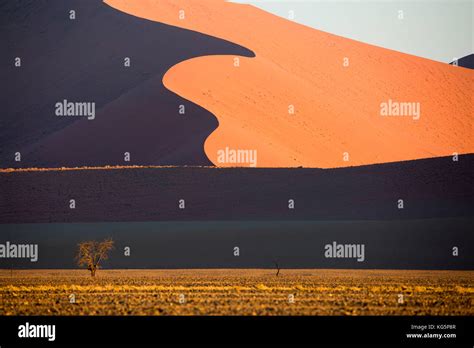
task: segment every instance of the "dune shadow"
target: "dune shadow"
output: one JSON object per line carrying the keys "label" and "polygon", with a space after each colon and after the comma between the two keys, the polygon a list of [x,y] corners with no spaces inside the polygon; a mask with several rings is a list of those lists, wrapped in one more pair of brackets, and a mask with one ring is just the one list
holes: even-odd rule
{"label": "dune shadow", "polygon": [[[33,2],[24,1],[0,3],[0,39],[4,47],[0,56],[1,64],[0,76],[7,87],[0,96],[0,101],[5,108],[0,119],[0,167],[46,167],[124,164],[124,152],[130,153],[130,164],[177,165],[212,165],[204,151],[204,141],[218,125],[216,118],[208,111],[166,89],[162,82],[162,77],[170,67],[182,61],[205,55],[235,55],[253,57],[255,53],[243,47],[224,40],[199,33],[135,17],[118,11],[99,0],[75,0],[66,2],[61,0],[41,0]],[[95,118],[90,120],[85,117],[57,117],[54,104],[65,101],[72,102],[95,102]],[[21,152],[21,162],[15,161],[15,152]],[[75,19],[71,18],[73,10]]]}

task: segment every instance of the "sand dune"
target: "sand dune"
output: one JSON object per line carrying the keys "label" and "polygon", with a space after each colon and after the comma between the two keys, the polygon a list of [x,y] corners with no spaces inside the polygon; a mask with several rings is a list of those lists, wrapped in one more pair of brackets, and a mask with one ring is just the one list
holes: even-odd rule
{"label": "sand dune", "polygon": [[[17,170],[13,172],[0,172],[0,224],[68,222],[187,221],[205,221],[228,220],[242,221],[279,220],[318,220],[322,221],[351,220],[401,220],[472,217],[474,213],[474,188],[472,184],[474,169],[474,155],[463,155],[458,162],[454,162],[448,157],[335,169],[255,168],[125,167],[31,170]],[[68,202],[73,197],[77,203],[76,209],[69,209]],[[185,209],[178,209],[178,201],[185,198]],[[405,209],[398,209],[399,198],[404,199]],[[352,236],[354,229],[344,227],[348,236]],[[295,201],[295,209],[289,209],[290,199]],[[472,218],[467,230],[473,231]],[[315,235],[321,231],[311,230]]]}
{"label": "sand dune", "polygon": [[[202,55],[215,54],[235,54],[253,56],[252,52],[234,44],[195,32],[131,16],[108,6],[100,0],[39,0],[32,2],[22,2],[21,6],[13,2],[3,2],[0,6],[0,41],[5,46],[0,57],[0,78],[7,86],[0,95],[0,104],[4,106],[0,120],[0,167],[62,167],[120,165],[212,165],[204,151],[204,141],[219,123],[210,112],[176,95],[164,87],[162,79],[167,70],[178,62]],[[94,102],[96,114],[92,121],[82,117],[56,117],[55,104],[66,99],[71,102]],[[15,68],[12,63],[15,56],[23,58],[21,68]],[[76,20],[70,20],[68,14],[71,8],[77,12]],[[186,115],[178,114],[180,104],[186,107]],[[130,163],[124,161],[124,152],[131,153]],[[21,152],[21,162],[14,159],[15,152]],[[124,66],[125,57],[132,59],[129,67]]]}
{"label": "sand dune", "polygon": [[[251,6],[229,3],[222,0],[181,0],[143,1],[105,0],[110,6],[136,16],[197,31],[231,41],[255,52],[256,58],[240,58],[240,67],[234,67],[234,57],[222,56],[197,57],[176,65],[167,72],[163,81],[167,88],[212,112],[219,119],[219,127],[205,141],[205,153],[217,166],[235,166],[235,163],[219,163],[218,151],[226,148],[257,150],[259,167],[287,167],[298,166],[327,168],[416,159],[474,152],[473,127],[473,113],[474,71],[365,44],[312,29],[275,16]],[[407,116],[381,116],[381,104],[391,101],[397,103],[419,103],[420,111],[419,119],[412,113]],[[344,161],[344,152],[349,154],[349,161]],[[347,57],[349,66],[342,65]],[[293,105],[294,115],[289,112]]]}
{"label": "sand dune", "polygon": [[457,64],[454,64],[454,62],[449,63],[452,65],[457,65],[464,68],[474,69],[474,54],[470,54],[457,60]]}

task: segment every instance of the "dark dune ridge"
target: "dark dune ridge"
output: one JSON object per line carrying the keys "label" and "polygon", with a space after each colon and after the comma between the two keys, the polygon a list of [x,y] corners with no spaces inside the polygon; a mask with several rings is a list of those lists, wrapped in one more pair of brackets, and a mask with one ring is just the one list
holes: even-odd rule
{"label": "dark dune ridge", "polygon": [[[462,155],[456,163],[449,157],[336,169],[260,169],[240,168],[228,169],[177,167],[173,168],[28,172],[0,173],[0,223],[81,222],[174,221],[245,220],[396,220],[430,218],[472,217],[474,212],[474,189],[472,185],[474,174],[474,155]],[[70,198],[76,200],[76,209],[69,209]],[[178,204],[179,199],[185,199],[185,209],[179,209]],[[292,198],[296,207],[290,210],[287,203]],[[404,209],[398,209],[398,199],[403,199]]]}
{"label": "dark dune ridge", "polygon": [[[459,59],[458,60],[458,66],[471,69],[474,69],[474,54],[469,54],[471,55],[468,55]],[[453,65],[453,61],[449,64]]]}
{"label": "dark dune ridge", "polygon": [[[129,164],[178,165],[212,165],[205,154],[203,147],[204,141],[219,123],[211,113],[167,90],[162,83],[162,77],[170,67],[184,60],[203,55],[224,54],[254,56],[253,52],[232,43],[195,32],[145,20],[122,13],[97,0],[48,0],[28,1],[24,0],[0,3],[0,39],[2,46],[0,57],[0,78],[6,87],[0,95],[0,102],[4,107],[0,121],[0,167],[44,167]],[[72,102],[96,102],[95,120],[88,120],[84,117],[59,117],[55,115],[55,103],[65,100]],[[14,57],[21,57],[22,68],[14,67]],[[22,156],[22,162],[14,162],[14,154],[17,150]],[[124,152],[131,152],[131,162],[124,162]],[[131,58],[131,67],[124,67],[124,57]],[[76,20],[69,19],[69,10],[76,11]],[[179,115],[180,104],[186,107],[186,115]]]}

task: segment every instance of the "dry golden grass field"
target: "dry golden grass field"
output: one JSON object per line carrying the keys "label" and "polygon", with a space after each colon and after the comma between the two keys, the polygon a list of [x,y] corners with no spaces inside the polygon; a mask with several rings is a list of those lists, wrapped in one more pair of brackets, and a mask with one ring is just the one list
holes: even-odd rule
{"label": "dry golden grass field", "polygon": [[474,315],[474,271],[403,271],[381,270],[282,270],[277,277],[274,270],[99,270],[94,280],[83,270],[0,270],[0,315]]}

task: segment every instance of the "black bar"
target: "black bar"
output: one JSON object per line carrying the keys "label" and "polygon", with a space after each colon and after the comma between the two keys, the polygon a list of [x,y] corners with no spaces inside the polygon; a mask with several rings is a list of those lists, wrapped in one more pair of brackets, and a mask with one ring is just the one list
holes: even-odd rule
{"label": "black bar", "polygon": [[[302,344],[385,344],[398,345],[402,344],[431,346],[438,345],[472,345],[473,339],[474,317],[375,317],[371,316],[357,317],[35,317],[0,317],[0,347],[5,348],[17,345],[83,345],[87,344],[112,345],[124,344],[128,345],[167,344],[285,344],[289,345]],[[37,325],[55,325],[55,340],[50,343],[47,338],[18,338],[19,326],[27,323]],[[407,338],[407,334],[456,334],[456,338]],[[427,325],[425,330],[414,329],[412,325]],[[453,324],[456,327],[445,327]]]}

